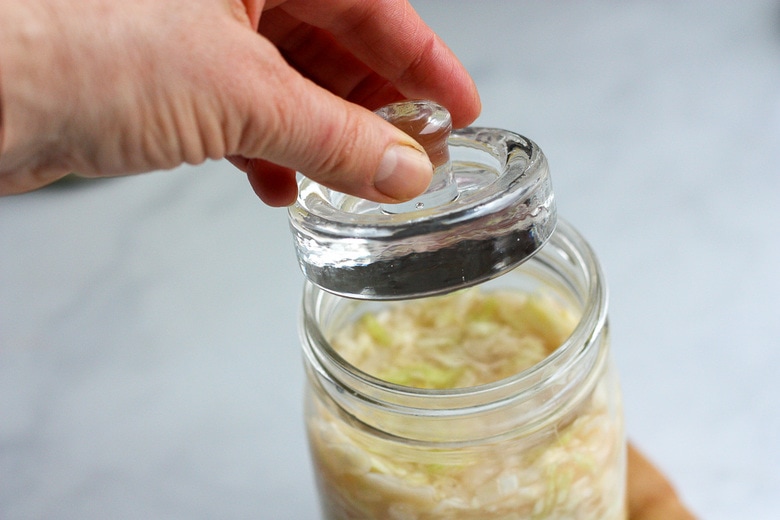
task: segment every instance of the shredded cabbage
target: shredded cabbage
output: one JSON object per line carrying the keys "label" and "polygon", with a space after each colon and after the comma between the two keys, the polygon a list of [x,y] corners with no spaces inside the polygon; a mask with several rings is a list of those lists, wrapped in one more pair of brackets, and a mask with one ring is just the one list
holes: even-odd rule
{"label": "shredded cabbage", "polygon": [[[491,445],[462,449],[456,454],[405,446],[395,441],[376,437],[341,420],[316,398],[310,403],[308,429],[325,515],[328,520],[505,520],[538,519],[625,520],[623,426],[611,380],[603,378],[572,420],[540,438],[532,447],[517,448],[511,441],[497,441]],[[472,289],[445,296],[401,303],[374,314],[364,315],[331,339],[334,348],[348,361],[371,375],[403,385],[424,388],[449,388],[473,386],[498,380],[535,365],[556,349],[569,336],[578,319],[574,311],[549,297],[510,291],[490,292]]]}
{"label": "shredded cabbage", "polygon": [[402,385],[423,388],[450,388],[474,386],[502,379],[535,365],[562,344],[577,323],[577,319],[570,309],[549,297],[538,294],[527,294],[514,291],[488,292],[472,289],[434,298],[423,299],[392,306],[377,314],[365,314],[332,339],[332,344],[342,357],[365,372],[384,380]]}

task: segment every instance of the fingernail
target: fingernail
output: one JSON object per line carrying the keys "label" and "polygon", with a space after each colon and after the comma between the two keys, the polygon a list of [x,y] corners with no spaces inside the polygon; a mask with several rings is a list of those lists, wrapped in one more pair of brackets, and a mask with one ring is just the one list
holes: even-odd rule
{"label": "fingernail", "polygon": [[429,186],[433,172],[433,166],[425,153],[411,146],[394,144],[386,150],[380,162],[379,167],[374,178],[374,186],[378,191],[387,196],[400,201],[406,201],[422,193]]}

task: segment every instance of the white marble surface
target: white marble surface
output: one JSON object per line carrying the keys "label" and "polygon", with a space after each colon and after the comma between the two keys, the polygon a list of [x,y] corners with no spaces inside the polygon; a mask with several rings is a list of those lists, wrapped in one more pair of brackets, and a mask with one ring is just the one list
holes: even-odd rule
{"label": "white marble surface", "polygon": [[[780,515],[780,25],[780,4],[771,1],[477,2],[415,1],[422,15],[460,55],[480,86],[485,110],[477,124],[513,129],[537,141],[550,159],[561,213],[588,237],[600,255],[610,284],[614,351],[623,379],[629,435],[663,467],[702,519],[777,519]],[[0,199],[0,519],[314,519],[317,507],[299,415],[302,378],[296,328],[301,278],[294,259],[284,211],[264,207],[255,199],[242,176],[221,162],[138,177],[55,187],[27,195]]]}

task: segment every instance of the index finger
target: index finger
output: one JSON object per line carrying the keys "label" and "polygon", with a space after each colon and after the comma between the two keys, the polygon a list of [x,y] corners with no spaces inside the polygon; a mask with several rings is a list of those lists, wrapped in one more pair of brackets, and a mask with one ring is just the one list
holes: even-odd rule
{"label": "index finger", "polygon": [[448,108],[452,114],[454,126],[461,127],[471,123],[479,114],[481,107],[476,87],[469,74],[454,54],[434,32],[423,21],[406,0],[333,0],[326,2],[319,0],[291,0],[278,7],[301,21],[329,32],[359,59],[378,74],[388,79],[405,97],[431,99]]}

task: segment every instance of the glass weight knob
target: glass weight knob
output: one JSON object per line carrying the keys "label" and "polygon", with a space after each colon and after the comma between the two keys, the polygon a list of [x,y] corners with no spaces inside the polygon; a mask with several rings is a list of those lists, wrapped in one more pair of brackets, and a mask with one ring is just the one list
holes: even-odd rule
{"label": "glass weight knob", "polygon": [[389,215],[431,208],[452,202],[458,197],[458,188],[453,175],[448,142],[452,128],[451,116],[445,108],[431,101],[418,100],[400,102],[387,105],[376,111],[377,114],[416,140],[425,150],[434,167],[432,180],[426,192],[413,200],[397,204],[383,204],[380,209]]}

